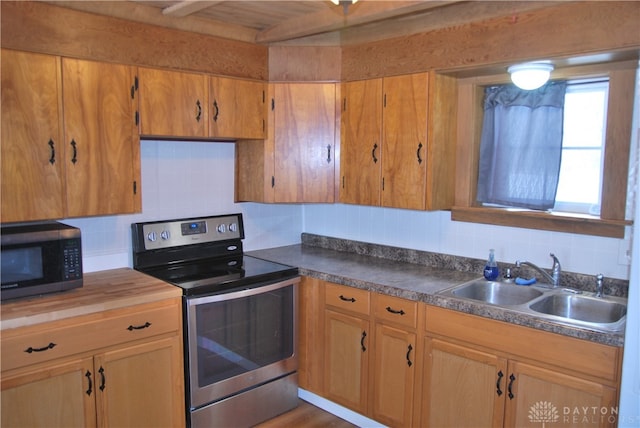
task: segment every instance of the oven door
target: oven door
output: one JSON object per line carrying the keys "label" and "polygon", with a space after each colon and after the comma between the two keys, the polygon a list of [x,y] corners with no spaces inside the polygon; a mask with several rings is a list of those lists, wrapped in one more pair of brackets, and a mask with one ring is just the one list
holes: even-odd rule
{"label": "oven door", "polygon": [[203,297],[188,297],[186,301],[188,348],[187,352],[190,399],[190,408],[194,409],[293,372],[297,371],[297,288],[299,281],[298,277],[280,282],[234,292]]}

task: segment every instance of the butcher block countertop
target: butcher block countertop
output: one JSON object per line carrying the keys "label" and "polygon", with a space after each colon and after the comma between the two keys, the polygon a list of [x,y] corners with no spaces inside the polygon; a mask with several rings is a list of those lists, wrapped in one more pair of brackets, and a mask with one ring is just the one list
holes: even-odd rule
{"label": "butcher block countertop", "polygon": [[180,297],[182,293],[180,289],[167,283],[129,268],[122,268],[83,274],[83,287],[69,291],[7,301],[0,306],[1,317],[0,328],[5,330],[85,315],[173,298]]}

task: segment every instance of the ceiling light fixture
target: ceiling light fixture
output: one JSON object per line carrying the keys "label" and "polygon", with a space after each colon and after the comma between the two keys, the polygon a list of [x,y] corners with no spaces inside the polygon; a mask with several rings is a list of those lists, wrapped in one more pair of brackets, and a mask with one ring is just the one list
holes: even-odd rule
{"label": "ceiling light fixture", "polygon": [[539,88],[549,80],[551,71],[555,68],[553,65],[547,62],[530,62],[532,63],[527,63],[515,65],[508,67],[508,71],[514,84],[520,88],[526,90],[531,90]]}
{"label": "ceiling light fixture", "polygon": [[358,0],[330,0],[336,5],[341,5],[343,6],[343,10],[345,15],[348,14],[348,8],[351,4],[355,4]]}

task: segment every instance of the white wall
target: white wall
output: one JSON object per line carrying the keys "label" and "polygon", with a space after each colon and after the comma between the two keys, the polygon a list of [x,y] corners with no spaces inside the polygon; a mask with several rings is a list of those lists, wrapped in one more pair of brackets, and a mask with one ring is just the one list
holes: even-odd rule
{"label": "white wall", "polygon": [[246,250],[281,246],[300,242],[300,235],[302,228],[302,211],[300,205],[270,205],[250,203],[234,204],[234,143],[158,141],[141,141],[142,204],[143,212],[139,214],[63,220],[63,222],[82,228],[83,259],[85,272],[131,266],[131,245],[130,224],[136,222],[242,212],[245,225],[246,238],[243,243]]}
{"label": "white wall", "polygon": [[629,279],[630,239],[605,238],[573,234],[477,224],[451,221],[449,211],[423,212],[396,209],[338,205],[308,205],[304,207],[304,228],[305,232],[415,249],[483,259],[487,257],[489,248],[494,248],[498,261],[513,263],[518,259],[531,261],[545,268],[551,268],[552,261],[548,254],[553,251],[559,259],[564,270],[578,273],[593,274],[603,273],[607,277]]}
{"label": "white wall", "polygon": [[489,248],[495,248],[498,261],[513,262],[520,257],[545,267],[550,267],[551,261],[548,255],[551,250],[558,256],[564,270],[592,274],[602,273],[608,277],[628,279],[630,239],[617,239],[457,222],[450,221],[450,212],[427,212],[337,204],[317,205],[278,205],[247,203],[234,204],[234,145],[229,143],[182,142],[170,141],[141,141],[143,213],[139,214],[63,220],[82,229],[84,265],[87,272],[118,267],[131,266],[130,224],[134,222],[242,212],[244,216],[246,232],[245,249],[250,250],[300,243],[300,233],[304,232],[484,259]]}

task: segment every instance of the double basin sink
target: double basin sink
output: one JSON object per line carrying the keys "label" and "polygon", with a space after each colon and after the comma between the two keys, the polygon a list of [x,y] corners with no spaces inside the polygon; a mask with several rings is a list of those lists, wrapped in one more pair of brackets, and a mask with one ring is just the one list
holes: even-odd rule
{"label": "double basin sink", "polygon": [[528,286],[517,285],[513,283],[487,281],[483,279],[477,279],[445,290],[439,293],[441,295],[482,302],[561,323],[584,327],[606,332],[620,332],[624,330],[626,320],[627,300],[623,298],[612,296],[596,297],[594,293],[559,287],[555,288],[534,285]]}

